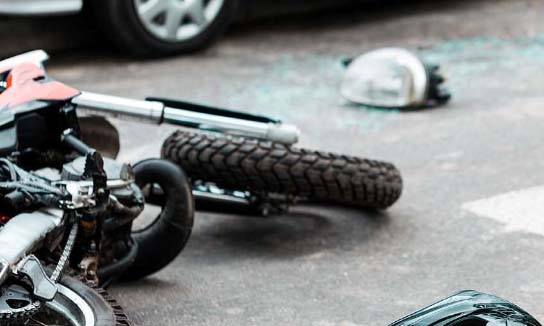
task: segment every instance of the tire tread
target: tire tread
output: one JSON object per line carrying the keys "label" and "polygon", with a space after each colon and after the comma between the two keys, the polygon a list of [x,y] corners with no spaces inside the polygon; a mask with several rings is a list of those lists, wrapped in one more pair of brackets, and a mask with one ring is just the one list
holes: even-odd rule
{"label": "tire tread", "polygon": [[319,201],[367,208],[384,209],[395,203],[400,197],[403,185],[401,175],[394,165],[389,163],[330,153],[296,148],[277,143],[256,140],[233,136],[219,136],[181,131],[175,131],[164,143],[162,149],[162,157],[172,161],[186,171],[193,181],[213,182],[226,189],[289,194]]}

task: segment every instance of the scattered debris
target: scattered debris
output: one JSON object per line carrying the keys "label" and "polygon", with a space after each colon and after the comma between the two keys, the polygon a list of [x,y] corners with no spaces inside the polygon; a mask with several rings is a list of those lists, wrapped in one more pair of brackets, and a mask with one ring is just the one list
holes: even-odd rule
{"label": "scattered debris", "polygon": [[413,108],[431,107],[444,104],[452,97],[442,86],[444,79],[439,73],[439,66],[425,63],[413,53],[407,50],[399,48],[385,48],[372,51],[352,59],[345,60],[346,72],[341,87],[341,94],[351,102],[369,106],[389,108]]}

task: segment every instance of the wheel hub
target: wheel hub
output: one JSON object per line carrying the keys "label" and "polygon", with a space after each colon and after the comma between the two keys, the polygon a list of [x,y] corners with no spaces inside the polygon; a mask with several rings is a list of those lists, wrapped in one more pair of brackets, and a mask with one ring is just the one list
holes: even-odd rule
{"label": "wheel hub", "polygon": [[136,13],[140,21],[148,32],[162,41],[173,42],[185,41],[198,35],[204,31],[214,20],[220,12],[225,0],[134,0]]}
{"label": "wheel hub", "polygon": [[42,306],[41,302],[32,298],[31,291],[24,286],[19,284],[8,284],[0,288],[0,320],[13,320],[21,318],[27,318],[38,312]]}

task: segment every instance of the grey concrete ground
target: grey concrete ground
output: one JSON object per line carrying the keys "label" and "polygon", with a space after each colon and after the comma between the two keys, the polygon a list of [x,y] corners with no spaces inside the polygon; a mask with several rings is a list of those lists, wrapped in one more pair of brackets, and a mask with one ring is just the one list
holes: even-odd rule
{"label": "grey concrete ground", "polygon": [[[544,184],[542,140],[544,64],[544,24],[541,18],[544,2],[537,0],[411,2],[404,5],[352,9],[345,12],[306,15],[245,24],[232,30],[221,42],[205,53],[150,62],[132,61],[110,53],[87,51],[83,54],[62,54],[52,60],[51,72],[54,77],[88,90],[138,97],[161,95],[276,115],[299,125],[303,131],[301,146],[364,156],[395,162],[405,176],[405,191],[399,203],[382,215],[338,207],[295,207],[289,215],[265,220],[228,216],[197,214],[193,236],[183,254],[166,269],[145,281],[113,286],[112,291],[139,325],[384,325],[424,305],[459,290],[472,288],[497,294],[514,301],[544,321],[543,255],[544,247],[542,189],[494,197],[498,195]],[[452,103],[444,108],[412,112],[373,110],[346,104],[337,93],[342,71],[340,58],[367,50],[389,45],[410,47],[431,61],[441,62],[454,96]],[[170,130],[120,123],[126,160],[157,155],[161,141]],[[529,211],[536,219],[521,224]],[[501,207],[507,207],[508,215],[500,214]]]}

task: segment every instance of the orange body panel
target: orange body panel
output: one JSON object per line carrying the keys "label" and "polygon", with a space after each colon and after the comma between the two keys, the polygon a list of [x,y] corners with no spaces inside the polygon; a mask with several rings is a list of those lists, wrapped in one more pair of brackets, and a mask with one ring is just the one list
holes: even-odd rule
{"label": "orange body panel", "polygon": [[44,81],[45,73],[42,69],[31,63],[25,63],[17,66],[12,69],[7,79],[7,88],[0,96],[0,109],[6,108],[13,108],[20,105],[34,101],[66,101],[80,94],[78,90],[56,81]]}

